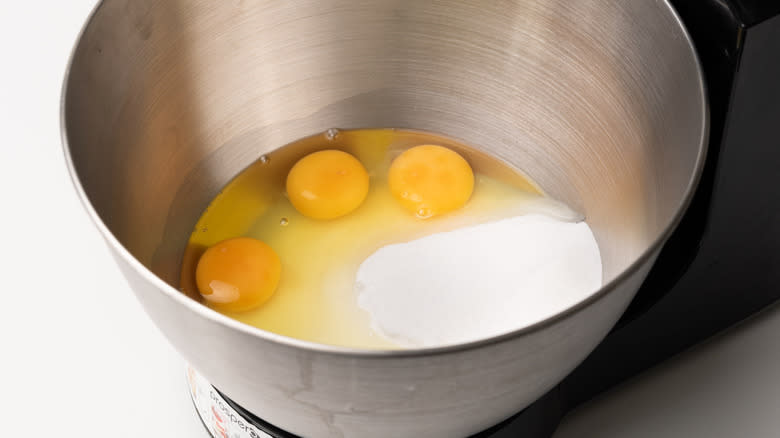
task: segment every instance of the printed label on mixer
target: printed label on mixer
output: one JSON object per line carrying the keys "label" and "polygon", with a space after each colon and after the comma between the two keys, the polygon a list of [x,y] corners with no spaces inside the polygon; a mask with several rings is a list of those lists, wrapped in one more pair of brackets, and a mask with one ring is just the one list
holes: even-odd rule
{"label": "printed label on mixer", "polygon": [[208,430],[214,438],[273,438],[272,436],[247,423],[220,395],[200,374],[188,365],[186,371],[187,381],[193,401],[202,420]]}

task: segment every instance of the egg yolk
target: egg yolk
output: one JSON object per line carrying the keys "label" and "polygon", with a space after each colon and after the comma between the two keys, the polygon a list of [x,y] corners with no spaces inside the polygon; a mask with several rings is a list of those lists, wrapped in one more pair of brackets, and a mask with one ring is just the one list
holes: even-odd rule
{"label": "egg yolk", "polygon": [[473,191],[474,183],[473,171],[467,161],[457,153],[445,147],[433,145],[423,145],[408,149],[396,158],[391,165],[388,176],[390,191],[403,207],[423,219],[446,213],[462,207],[469,199]]}
{"label": "egg yolk", "polygon": [[272,296],[279,282],[281,270],[280,259],[271,247],[261,241],[250,238],[243,237],[225,240],[207,249],[199,260],[196,269],[196,283],[201,296],[217,310],[238,312],[250,310],[263,304]]}
{"label": "egg yolk", "polygon": [[363,165],[353,156],[345,152],[334,150],[324,150],[307,155],[296,163],[289,172],[286,183],[286,188],[291,204],[302,214],[313,219],[334,219],[345,215],[353,211],[360,206],[367,196],[369,188],[369,176]]}

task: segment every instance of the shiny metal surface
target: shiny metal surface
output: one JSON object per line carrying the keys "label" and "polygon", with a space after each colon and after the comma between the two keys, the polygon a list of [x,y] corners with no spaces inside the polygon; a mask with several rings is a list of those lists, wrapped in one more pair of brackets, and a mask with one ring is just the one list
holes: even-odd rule
{"label": "shiny metal surface", "polygon": [[[701,169],[707,133],[707,111],[703,79],[690,41],[669,5],[663,1],[527,0],[483,2],[382,0],[213,1],[204,0],[105,0],[96,8],[74,51],[63,95],[63,140],[76,187],[147,313],[184,357],[233,400],[270,422],[296,434],[315,437],[464,436],[489,427],[523,408],[573,369],[604,336],[629,303],[689,199]],[[458,347],[404,352],[367,352],[310,344],[250,328],[210,310],[176,290],[180,258],[189,232],[205,205],[231,177],[266,151],[329,128],[394,127],[440,132],[486,151],[522,169],[553,196],[584,212],[596,235],[604,260],[605,286],[582,303],[554,317],[505,336]]]}

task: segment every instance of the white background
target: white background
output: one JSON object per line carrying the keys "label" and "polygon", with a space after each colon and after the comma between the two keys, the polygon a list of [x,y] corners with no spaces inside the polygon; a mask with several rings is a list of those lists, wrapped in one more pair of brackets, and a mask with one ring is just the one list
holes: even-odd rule
{"label": "white background", "polygon": [[[73,43],[95,0],[0,0],[0,257],[0,404],[0,436],[159,437],[206,437],[190,403],[184,383],[182,361],[142,311],[78,201],[68,179],[60,147],[58,109],[61,78]],[[565,421],[555,438],[594,437],[780,437],[780,350],[777,339],[780,332],[780,309],[774,308],[749,323],[646,374],[582,409]]]}

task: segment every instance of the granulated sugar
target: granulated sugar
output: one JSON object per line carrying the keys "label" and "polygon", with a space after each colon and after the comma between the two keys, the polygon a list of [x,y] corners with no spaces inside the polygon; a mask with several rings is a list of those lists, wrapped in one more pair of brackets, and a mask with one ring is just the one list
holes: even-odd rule
{"label": "granulated sugar", "polygon": [[385,246],[368,257],[359,267],[355,284],[360,307],[369,313],[373,328],[388,339],[405,347],[434,347],[478,340],[509,332],[537,322],[575,304],[602,286],[602,265],[598,247],[590,228],[584,221],[568,222],[547,215],[529,214],[427,236],[410,242]]}

